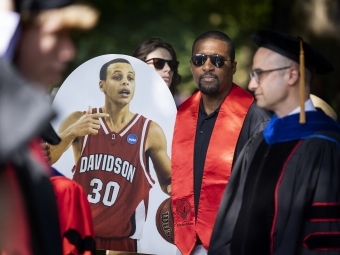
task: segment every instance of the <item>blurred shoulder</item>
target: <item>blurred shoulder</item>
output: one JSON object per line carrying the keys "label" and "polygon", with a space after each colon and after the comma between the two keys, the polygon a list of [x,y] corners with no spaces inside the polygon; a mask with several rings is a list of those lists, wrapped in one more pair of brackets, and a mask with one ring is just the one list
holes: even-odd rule
{"label": "blurred shoulder", "polygon": [[250,107],[247,115],[252,118],[257,118],[255,119],[261,120],[265,122],[269,121],[273,114],[273,113],[267,110],[260,108],[257,106],[255,100]]}

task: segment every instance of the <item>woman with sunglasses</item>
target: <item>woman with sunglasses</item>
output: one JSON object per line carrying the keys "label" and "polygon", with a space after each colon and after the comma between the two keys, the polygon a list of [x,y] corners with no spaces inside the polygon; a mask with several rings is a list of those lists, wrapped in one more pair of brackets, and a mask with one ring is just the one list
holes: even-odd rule
{"label": "woman with sunglasses", "polygon": [[145,62],[155,69],[161,76],[165,82],[168,86],[173,96],[177,91],[177,86],[181,81],[181,77],[178,72],[178,67],[179,63],[177,60],[176,54],[173,48],[170,44],[165,42],[159,38],[152,38],[140,44],[133,52],[132,56],[141,60]]}

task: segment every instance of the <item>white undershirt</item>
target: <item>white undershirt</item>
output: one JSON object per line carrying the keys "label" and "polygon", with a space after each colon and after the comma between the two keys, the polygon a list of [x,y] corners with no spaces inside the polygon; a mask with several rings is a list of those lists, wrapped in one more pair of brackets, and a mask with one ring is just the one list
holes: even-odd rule
{"label": "white undershirt", "polygon": [[[305,102],[304,106],[305,104],[305,112],[310,111],[317,111],[313,104],[311,99],[309,99]],[[298,113],[300,113],[300,106],[298,107],[288,114],[288,115],[292,115]]]}

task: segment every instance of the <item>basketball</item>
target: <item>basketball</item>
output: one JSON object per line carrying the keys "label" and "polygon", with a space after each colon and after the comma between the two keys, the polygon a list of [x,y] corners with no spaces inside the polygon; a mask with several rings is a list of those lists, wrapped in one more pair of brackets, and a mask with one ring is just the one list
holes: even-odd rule
{"label": "basketball", "polygon": [[156,219],[155,217],[156,222],[156,226],[159,233],[166,241],[173,244],[174,242],[174,224],[172,211],[171,198],[169,197],[162,202],[158,208],[156,214]]}

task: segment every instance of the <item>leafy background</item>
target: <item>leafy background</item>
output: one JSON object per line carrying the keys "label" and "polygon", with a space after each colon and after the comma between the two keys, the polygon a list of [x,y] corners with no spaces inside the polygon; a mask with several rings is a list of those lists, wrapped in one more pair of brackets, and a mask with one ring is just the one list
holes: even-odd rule
{"label": "leafy background", "polygon": [[[192,80],[189,65],[192,44],[195,38],[202,33],[209,30],[221,30],[230,36],[236,45],[236,59],[238,63],[238,69],[233,80],[245,89],[249,80],[248,73],[251,69],[252,57],[257,47],[250,38],[251,34],[259,28],[273,28],[296,36],[300,36],[306,41],[312,44],[322,52],[334,66],[335,71],[328,75],[315,77],[312,84],[312,93],[330,103],[340,117],[340,1],[335,0],[220,0],[93,0],[88,2],[101,11],[100,23],[90,32],[74,34],[78,53],[76,58],[67,71],[65,78],[77,67],[91,58],[106,54],[122,54],[131,55],[136,46],[142,42],[152,37],[159,37],[173,45],[180,62],[179,71],[183,78],[183,82],[179,86],[179,96],[186,97],[192,93],[196,87]],[[56,87],[61,85],[56,83]]]}

